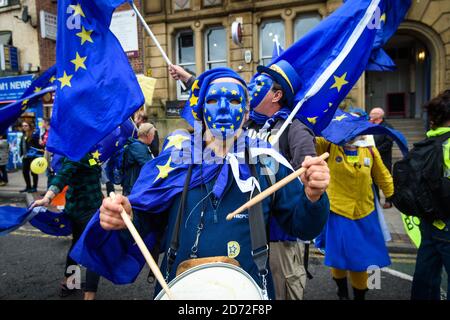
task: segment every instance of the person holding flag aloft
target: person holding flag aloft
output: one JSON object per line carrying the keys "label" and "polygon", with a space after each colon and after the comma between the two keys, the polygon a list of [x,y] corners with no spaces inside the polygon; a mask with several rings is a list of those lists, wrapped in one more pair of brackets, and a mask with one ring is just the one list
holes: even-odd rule
{"label": "person holding flag aloft", "polygon": [[[119,213],[124,208],[150,247],[161,231],[167,227],[166,235],[167,241],[163,250],[167,253],[161,267],[169,281],[175,277],[177,267],[187,260],[194,265],[204,258],[214,262],[216,256],[237,262],[259,285],[263,291],[273,298],[274,292],[267,260],[267,241],[261,248],[263,254],[255,256],[266,258],[261,265],[252,259],[252,246],[250,236],[249,215],[245,212],[227,223],[226,215],[247,201],[251,193],[255,194],[267,188],[269,183],[261,176],[261,164],[252,162],[258,149],[282,164],[276,174],[276,179],[280,180],[287,175],[289,163],[269,146],[262,149],[257,146],[258,142],[245,136],[241,131],[248,111],[248,104],[246,84],[234,71],[226,68],[217,68],[201,74],[193,85],[190,97],[183,111],[196,119],[195,128],[205,135],[205,141],[194,141],[194,135],[175,133],[167,138],[161,154],[143,167],[139,177],[129,197],[118,196],[114,199],[106,198],[97,214],[92,220],[72,252],[72,258],[116,283],[126,283],[134,281],[143,266],[143,259],[133,246],[134,241],[122,230],[126,227]],[[289,233],[307,239],[312,239],[320,232],[328,216],[328,199],[325,192],[329,179],[326,163],[319,158],[307,158],[303,164],[307,171],[302,177],[303,187],[298,178],[278,191],[274,197],[262,201],[259,212],[267,224],[270,209],[281,226]],[[168,243],[175,235],[179,247],[174,248]],[[175,228],[177,219],[181,219],[179,229]]]}

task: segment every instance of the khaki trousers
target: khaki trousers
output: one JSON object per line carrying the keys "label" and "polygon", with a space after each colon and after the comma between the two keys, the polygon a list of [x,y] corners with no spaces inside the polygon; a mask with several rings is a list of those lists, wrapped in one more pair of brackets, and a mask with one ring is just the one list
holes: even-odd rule
{"label": "khaki trousers", "polygon": [[287,241],[283,242],[270,242],[270,252],[269,261],[275,289],[276,300],[302,300],[305,286],[306,284],[306,272],[303,263],[303,244],[296,241]]}

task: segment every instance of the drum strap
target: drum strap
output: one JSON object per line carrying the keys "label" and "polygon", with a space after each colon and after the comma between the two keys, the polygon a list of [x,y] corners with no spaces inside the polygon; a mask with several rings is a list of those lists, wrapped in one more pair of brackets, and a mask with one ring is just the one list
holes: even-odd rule
{"label": "drum strap", "polygon": [[[266,288],[266,277],[268,273],[267,265],[268,255],[268,247],[266,230],[266,226],[263,214],[262,202],[259,202],[250,208],[249,209],[249,219],[252,250],[251,254],[259,272],[259,274],[262,279],[263,290],[267,295]],[[258,180],[258,176],[256,170],[256,166],[250,162],[251,175]],[[254,197],[260,193],[258,189],[254,188],[252,195]],[[249,151],[247,148],[246,156],[249,160]]]}
{"label": "drum strap", "polygon": [[178,247],[179,249],[179,232],[181,224],[183,212],[185,211],[185,207],[187,195],[192,174],[193,164],[190,164],[188,170],[179,206],[175,223],[174,228],[171,239],[170,246],[167,253],[166,282],[170,274],[171,270],[176,258]]}

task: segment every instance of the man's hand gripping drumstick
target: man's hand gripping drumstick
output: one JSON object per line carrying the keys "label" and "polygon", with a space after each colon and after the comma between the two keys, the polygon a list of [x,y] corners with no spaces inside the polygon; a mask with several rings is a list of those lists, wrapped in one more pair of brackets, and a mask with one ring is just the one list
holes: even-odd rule
{"label": "man's hand gripping drumstick", "polygon": [[170,290],[157,264],[154,260],[144,242],[131,221],[132,211],[131,205],[127,197],[120,195],[116,196],[114,192],[110,192],[110,198],[105,198],[100,209],[100,225],[106,230],[121,230],[127,227],[149,266],[156,278],[166,293],[168,298],[172,301],[174,298]]}

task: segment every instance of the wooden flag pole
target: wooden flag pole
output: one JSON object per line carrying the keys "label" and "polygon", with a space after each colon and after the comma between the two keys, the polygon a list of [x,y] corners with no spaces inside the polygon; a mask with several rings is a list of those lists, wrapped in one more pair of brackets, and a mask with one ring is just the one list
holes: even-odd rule
{"label": "wooden flag pole", "polygon": [[[136,229],[133,224],[130,218],[123,208],[122,210],[121,216],[132,236],[139,248],[150,268],[153,273],[163,289],[166,293],[169,300],[173,300],[174,298],[157,264],[154,260],[144,242]],[[111,191],[110,196],[114,201],[115,197],[115,193]]]}
{"label": "wooden flag pole", "polygon": [[[265,190],[261,193],[251,199],[239,208],[233,212],[227,215],[226,219],[231,220],[235,216],[240,213],[248,209],[257,203],[261,201],[275,192],[293,180],[297,178],[304,173],[306,169],[302,167],[292,173]],[[326,152],[320,156],[321,159],[326,160],[330,154]]]}
{"label": "wooden flag pole", "polygon": [[[155,44],[161,53],[164,59],[169,66],[173,65],[172,63],[165,52],[161,46],[159,42],[153,33],[137,8],[134,3],[135,2],[129,2],[130,5],[136,14],[147,33],[152,39]],[[184,84],[181,80],[178,80],[183,90],[186,90],[186,86]]]}

